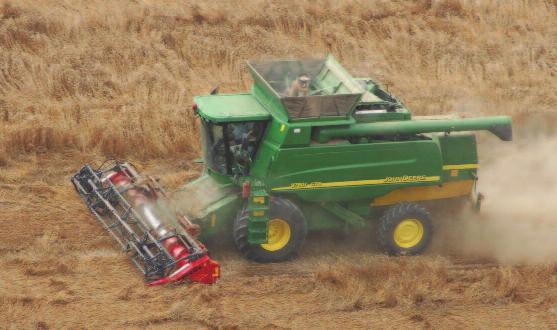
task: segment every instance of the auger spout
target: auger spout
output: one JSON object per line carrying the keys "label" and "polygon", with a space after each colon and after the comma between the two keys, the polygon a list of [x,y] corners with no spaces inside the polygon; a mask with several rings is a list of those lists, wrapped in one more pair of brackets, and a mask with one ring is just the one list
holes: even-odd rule
{"label": "auger spout", "polygon": [[460,131],[469,131],[486,130],[492,133],[504,141],[512,141],[512,119],[508,116],[495,116],[491,117],[454,119],[434,119],[418,120],[394,121],[367,123],[358,123],[350,125],[317,128],[316,138],[320,143],[324,143],[334,138],[377,136],[411,135],[413,134],[443,132],[448,133]]}

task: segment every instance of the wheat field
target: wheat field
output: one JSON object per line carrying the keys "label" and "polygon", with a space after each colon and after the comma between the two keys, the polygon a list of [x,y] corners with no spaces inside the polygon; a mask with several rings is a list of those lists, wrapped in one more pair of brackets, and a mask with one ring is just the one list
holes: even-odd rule
{"label": "wheat field", "polygon": [[[557,0],[380,0],[314,1],[306,0],[162,1],[0,0],[0,275],[0,328],[269,328],[462,328],[557,327],[557,251],[551,234],[557,229],[552,217],[557,184],[548,154],[557,146],[555,105],[557,101]],[[283,264],[255,265],[241,259],[228,242],[209,246],[214,257],[222,263],[223,279],[213,287],[191,285],[146,288],[140,275],[91,216],[75,194],[67,178],[84,163],[115,157],[134,160],[146,172],[159,175],[169,189],[197,176],[201,169],[190,161],[200,155],[198,123],[191,109],[193,95],[206,94],[216,85],[222,93],[245,91],[251,84],[244,62],[250,59],[322,56],[331,52],[353,75],[377,79],[418,115],[457,113],[465,115],[511,114],[518,139],[513,145],[501,147],[489,140],[480,146],[488,194],[507,197],[486,205],[486,217],[496,218],[487,230],[481,221],[448,232],[447,241],[463,243],[467,248],[434,247],[433,251],[417,258],[392,258],[377,254],[366,238],[348,243],[340,237],[311,237],[300,259]],[[511,183],[496,176],[503,172],[518,179]],[[524,222],[518,227],[507,226],[510,219]],[[527,246],[516,245],[516,241],[533,241]],[[530,178],[535,172],[542,173],[536,181]],[[460,237],[463,232],[473,237],[467,240]]]}
{"label": "wheat field", "polygon": [[219,85],[221,92],[234,92],[247,89],[250,83],[244,65],[245,60],[272,57],[311,57],[333,53],[354,74],[376,78],[397,95],[401,96],[416,114],[434,114],[461,111],[523,115],[533,112],[550,112],[557,99],[555,92],[557,69],[557,31],[555,2],[547,1],[307,1],[268,1],[196,2],[193,6],[180,1],[22,1],[6,2],[0,7],[0,143],[3,163],[25,153],[54,153],[68,150],[122,157],[131,156],[142,158],[167,157],[179,153],[197,152],[197,127],[191,108],[192,97]]}

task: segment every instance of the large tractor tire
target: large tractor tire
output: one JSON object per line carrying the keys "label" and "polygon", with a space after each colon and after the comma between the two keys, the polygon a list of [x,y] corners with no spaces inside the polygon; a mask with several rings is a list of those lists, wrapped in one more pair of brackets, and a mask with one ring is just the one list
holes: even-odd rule
{"label": "large tractor tire", "polygon": [[433,230],[431,217],[428,211],[423,207],[415,203],[404,202],[392,206],[386,210],[380,219],[379,228],[379,240],[380,244],[385,251],[392,255],[415,255],[421,253],[429,244]]}
{"label": "large tractor tire", "polygon": [[307,227],[306,220],[303,214],[295,204],[288,200],[274,197],[271,200],[271,206],[269,212],[268,235],[268,242],[264,244],[250,244],[248,241],[248,224],[249,214],[246,206],[240,211],[234,222],[233,231],[233,237],[238,250],[247,258],[254,261],[263,263],[272,262],[280,262],[296,257],[301,248],[307,233]]}

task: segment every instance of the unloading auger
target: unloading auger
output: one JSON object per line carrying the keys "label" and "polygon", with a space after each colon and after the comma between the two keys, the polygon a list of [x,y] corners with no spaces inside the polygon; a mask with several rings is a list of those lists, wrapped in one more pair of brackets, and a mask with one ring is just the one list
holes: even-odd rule
{"label": "unloading auger", "polygon": [[[204,245],[195,238],[199,228],[190,222],[185,215],[175,213],[165,192],[156,179],[150,176],[141,176],[132,164],[116,162],[107,166],[102,165],[97,169],[93,169],[90,165],[86,165],[70,180],[91,211],[105,228],[115,239],[137,267],[144,275],[147,282],[151,286],[187,280],[207,284],[213,284],[218,280],[220,271],[219,264],[210,258]],[[177,226],[181,226],[185,229],[177,232]]]}

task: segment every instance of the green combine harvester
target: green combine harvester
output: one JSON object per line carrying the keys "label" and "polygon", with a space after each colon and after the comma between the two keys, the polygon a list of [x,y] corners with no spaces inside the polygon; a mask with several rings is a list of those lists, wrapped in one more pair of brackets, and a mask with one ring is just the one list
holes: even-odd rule
{"label": "green combine harvester", "polygon": [[323,59],[248,62],[254,83],[250,93],[197,96],[193,107],[202,122],[205,171],[201,177],[183,186],[172,194],[167,194],[153,177],[140,175],[133,165],[126,163],[106,164],[96,169],[87,164],[72,177],[72,183],[90,210],[116,240],[152,286],[188,280],[208,284],[216,282],[220,276],[219,264],[210,258],[205,247],[196,237],[201,226],[201,240],[216,235],[232,235],[238,248],[247,258],[260,262],[278,262],[294,257],[301,249],[308,230],[339,230],[372,228],[379,243],[388,254],[410,255],[422,252],[430,242],[433,230],[429,208],[437,202],[470,200],[478,209],[481,199],[476,190],[478,160],[475,135],[463,131],[487,130],[506,142],[512,140],[511,118],[493,117],[466,119],[430,117],[414,118],[402,102],[368,78],[352,78],[332,56]]}
{"label": "green combine harvester", "polygon": [[467,119],[430,117],[414,118],[402,102],[368,78],[353,78],[331,55],[324,59],[256,61],[247,63],[254,81],[251,92],[236,94],[215,94],[195,97],[194,109],[201,119],[203,136],[205,172],[200,178],[188,183],[173,194],[172,198],[182,213],[202,227],[202,238],[231,230],[236,246],[247,258],[260,262],[277,262],[292,258],[300,251],[308,230],[327,230],[362,229],[375,223],[377,239],[386,252],[395,255],[410,255],[419,253],[427,247],[432,235],[432,223],[430,213],[424,205],[455,199],[469,199],[478,206],[479,200],[475,187],[477,179],[478,161],[475,135],[461,131],[487,130],[506,142],[512,140],[511,118],[504,116]]}

